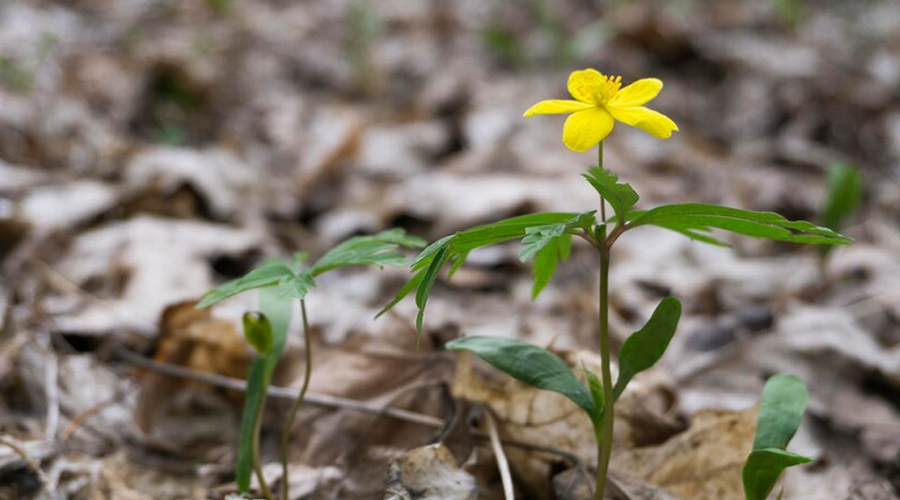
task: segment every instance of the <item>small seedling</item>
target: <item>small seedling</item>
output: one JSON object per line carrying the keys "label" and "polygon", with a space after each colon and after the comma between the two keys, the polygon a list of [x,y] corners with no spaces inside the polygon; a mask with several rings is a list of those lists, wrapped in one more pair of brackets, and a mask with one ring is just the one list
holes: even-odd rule
{"label": "small seedling", "polygon": [[280,451],[282,466],[282,500],[289,499],[288,452],[290,433],[295,417],[303,403],[310,382],[312,367],[312,347],[305,299],[309,291],[316,286],[315,278],[326,272],[350,266],[371,265],[381,268],[385,266],[407,266],[407,261],[400,248],[420,248],[425,245],[422,240],[407,235],[399,228],[374,235],[350,238],[333,248],[310,266],[305,266],[306,254],[298,253],[291,264],[278,259],[271,260],[252,270],[242,277],[225,283],[205,295],[196,307],[204,308],[250,290],[260,290],[259,313],[246,313],[243,319],[244,337],[259,355],[251,363],[248,374],[246,396],[241,422],[238,454],[236,468],[236,481],[240,494],[249,491],[251,478],[255,471],[263,495],[269,500],[273,500],[273,496],[262,474],[259,449],[259,436],[266,393],[274,370],[282,354],[291,317],[293,300],[299,300],[304,333],[305,351],[305,376],[299,396],[294,401],[282,432]]}
{"label": "small seedling", "polygon": [[[618,121],[638,128],[658,138],[667,139],[679,128],[669,117],[643,106],[661,91],[664,83],[654,78],[641,79],[623,88],[620,77],[609,77],[591,69],[572,72],[567,85],[574,100],[550,100],[539,102],[525,112],[525,116],[569,113],[563,131],[563,143],[573,151],[582,152],[598,146],[598,163],[583,175],[600,197],[599,215],[593,210],[580,213],[541,213],[525,215],[467,229],[441,239],[424,249],[412,264],[413,275],[385,308],[385,312],[414,290],[418,310],[417,327],[421,331],[429,294],[442,268],[449,263],[448,280],[474,249],[521,239],[520,259],[534,261],[533,296],[537,296],[550,280],[559,262],[568,259],[573,236],[585,240],[597,251],[599,272],[599,311],[598,332],[602,372],[598,375],[585,370],[588,387],[581,383],[562,360],[549,351],[518,340],[488,337],[466,337],[446,344],[449,350],[469,350],[493,366],[530,385],[562,394],[584,410],[594,426],[598,450],[595,499],[603,499],[612,447],[615,403],[634,376],[654,365],[661,358],[674,335],[681,312],[680,301],[670,296],[661,301],[643,328],[629,336],[619,352],[619,377],[613,385],[609,333],[609,273],[613,244],[628,231],[643,226],[655,226],[682,234],[696,241],[719,246],[728,246],[713,234],[714,230],[786,242],[827,245],[849,244],[852,240],[832,230],[806,221],[790,221],[777,214],[695,203],[667,205],[645,210],[634,209],[640,195],[604,168],[603,142]],[[614,212],[607,218],[607,205]],[[767,412],[760,419],[770,419]]]}
{"label": "small seedling", "polygon": [[[828,168],[828,189],[823,206],[819,215],[820,223],[824,226],[836,231],[842,230],[847,220],[857,208],[862,195],[862,185],[858,171],[854,166],[844,163],[835,163]],[[831,247],[821,247],[821,253],[823,257],[827,255]]]}
{"label": "small seedling", "polygon": [[743,469],[743,482],[746,500],[765,500],[773,489],[776,482],[785,469],[792,466],[812,462],[811,458],[785,451],[787,446],[799,427],[807,404],[808,394],[805,384],[796,376],[780,374],[772,377],[764,385],[753,448]]}

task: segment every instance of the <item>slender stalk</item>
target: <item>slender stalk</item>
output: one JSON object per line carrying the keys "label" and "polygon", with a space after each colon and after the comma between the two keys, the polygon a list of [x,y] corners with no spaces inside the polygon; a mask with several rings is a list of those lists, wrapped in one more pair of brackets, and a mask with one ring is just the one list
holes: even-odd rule
{"label": "slender stalk", "polygon": [[252,452],[254,470],[258,480],[262,494],[268,500],[273,500],[273,495],[266,482],[263,473],[261,465],[259,447],[262,413],[264,405],[261,403],[258,408],[255,420],[256,424],[253,435]]}
{"label": "slender stalk", "polygon": [[[603,162],[603,143],[602,141],[598,143],[598,166],[600,169],[604,169]],[[601,220],[605,223],[607,218],[606,217],[606,203],[604,198],[601,194],[600,198]]]}
{"label": "slender stalk", "polygon": [[282,431],[280,452],[282,465],[282,500],[289,500],[289,487],[288,456],[290,436],[295,418],[304,401],[310,383],[312,367],[312,348],[311,337],[305,301],[303,298],[300,302],[303,326],[305,349],[305,372],[304,381],[300,392],[298,396],[294,401],[288,418]]}
{"label": "slender stalk", "polygon": [[614,400],[611,373],[608,311],[610,250],[609,246],[604,243],[604,247],[600,252],[599,318],[599,334],[602,371],[602,381],[605,409],[599,433],[598,450],[598,463],[596,480],[595,500],[603,500],[611,454],[614,425]]}

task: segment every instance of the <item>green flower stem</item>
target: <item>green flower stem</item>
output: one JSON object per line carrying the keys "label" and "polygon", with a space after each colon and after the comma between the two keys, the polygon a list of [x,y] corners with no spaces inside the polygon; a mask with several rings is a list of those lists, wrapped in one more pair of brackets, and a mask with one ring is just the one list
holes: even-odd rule
{"label": "green flower stem", "polygon": [[303,384],[300,392],[293,404],[288,418],[282,432],[280,451],[282,466],[282,500],[289,500],[289,489],[288,456],[290,436],[294,421],[299,410],[302,406],[310,383],[312,367],[312,346],[311,337],[307,313],[305,299],[301,299],[300,302],[304,336],[305,350],[305,375]]}
{"label": "green flower stem", "polygon": [[[603,141],[598,143],[598,167],[602,169],[604,168],[603,163]],[[606,221],[606,211],[605,207],[606,205],[604,197],[601,194],[600,198],[601,220],[604,224]]]}
{"label": "green flower stem", "polygon": [[253,435],[252,451],[253,459],[253,465],[255,473],[260,484],[261,493],[268,500],[273,500],[273,495],[266,482],[262,471],[259,448],[260,435],[263,409],[264,405],[260,403],[255,417],[256,425]]}
{"label": "green flower stem", "polygon": [[599,334],[602,371],[602,384],[605,409],[599,433],[598,452],[598,463],[596,481],[595,500],[603,500],[611,454],[614,425],[614,400],[611,371],[608,312],[609,314],[609,281],[610,247],[604,243],[600,253],[599,317]]}

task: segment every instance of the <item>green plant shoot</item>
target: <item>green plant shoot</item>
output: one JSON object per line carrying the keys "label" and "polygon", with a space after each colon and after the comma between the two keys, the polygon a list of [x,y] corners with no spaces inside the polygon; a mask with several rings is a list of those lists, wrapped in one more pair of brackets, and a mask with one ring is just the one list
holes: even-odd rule
{"label": "green plant shoot", "polygon": [[425,241],[406,235],[402,229],[393,229],[371,236],[363,236],[351,238],[334,247],[309,267],[303,267],[307,255],[298,252],[291,264],[278,259],[270,260],[239,278],[227,282],[204,295],[197,307],[207,307],[250,290],[260,290],[260,312],[245,314],[243,321],[245,339],[260,355],[251,362],[248,374],[246,396],[242,415],[236,471],[236,480],[239,492],[246,493],[250,487],[251,477],[255,472],[263,494],[267,499],[272,500],[273,496],[262,475],[259,448],[259,435],[266,395],[272,374],[282,354],[291,318],[293,300],[299,300],[303,325],[305,348],[305,375],[300,394],[294,402],[283,429],[280,449],[283,474],[281,494],[283,500],[289,499],[288,456],[289,437],[293,422],[304,400],[311,376],[312,364],[312,345],[305,299],[310,290],[316,286],[315,278],[326,272],[350,266],[369,265],[378,267],[407,265],[406,257],[397,250],[401,248],[422,248]]}
{"label": "green plant shoot", "polygon": [[787,445],[799,428],[808,399],[808,393],[805,385],[797,376],[780,374],[772,377],[765,384],[761,399],[757,427],[752,450],[743,469],[743,482],[746,500],[765,500],[773,489],[775,484],[782,473],[788,467],[810,462],[811,458],[799,455],[786,451]]}
{"label": "green plant shoot", "polygon": [[[583,178],[598,192],[600,208],[579,213],[541,213],[525,215],[470,228],[445,237],[426,247],[411,264],[412,276],[381,313],[414,291],[418,313],[416,327],[421,331],[429,294],[443,268],[449,264],[448,280],[463,263],[472,249],[521,239],[520,259],[534,262],[534,298],[547,285],[559,263],[569,257],[572,237],[583,239],[597,251],[599,268],[598,327],[601,363],[600,375],[584,370],[587,387],[578,380],[562,360],[550,352],[518,340],[483,337],[462,338],[446,344],[449,350],[469,350],[490,364],[517,379],[538,388],[563,394],[587,414],[594,426],[598,450],[595,499],[603,500],[612,446],[615,402],[635,375],[659,362],[675,333],[681,312],[680,302],[671,296],[663,299],[642,328],[627,338],[619,354],[619,376],[613,385],[609,333],[609,271],[613,245],[629,230],[643,226],[656,226],[711,245],[728,246],[718,235],[722,232],[786,242],[823,245],[845,245],[853,241],[830,228],[803,221],[791,221],[777,214],[704,204],[673,204],[645,210],[634,209],[640,198],[637,192],[606,169],[603,163],[603,141],[618,121],[638,128],[658,138],[668,139],[679,127],[666,116],[643,106],[661,91],[663,82],[652,78],[639,80],[623,88],[620,77],[609,77],[591,69],[572,72],[567,86],[574,100],[548,100],[537,103],[525,112],[525,117],[541,114],[570,114],[563,129],[563,144],[580,153],[598,146],[598,164],[590,167]],[[773,417],[767,412],[760,417],[764,422]],[[606,218],[607,204],[614,214]]]}

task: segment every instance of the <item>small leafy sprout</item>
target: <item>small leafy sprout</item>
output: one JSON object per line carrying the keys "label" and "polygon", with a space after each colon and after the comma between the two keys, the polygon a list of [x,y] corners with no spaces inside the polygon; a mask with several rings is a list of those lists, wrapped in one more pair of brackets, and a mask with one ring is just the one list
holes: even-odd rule
{"label": "small leafy sprout", "polygon": [[[828,189],[824,203],[820,213],[820,221],[822,225],[836,231],[842,230],[846,222],[856,209],[862,196],[862,185],[858,171],[853,165],[842,163],[837,163],[830,166],[828,178]],[[824,258],[829,252],[829,247],[822,247],[821,252]]]}
{"label": "small leafy sprout", "polygon": [[[471,336],[447,343],[447,349],[471,351],[494,367],[529,385],[565,395],[588,415],[594,427],[598,448],[596,500],[603,499],[612,447],[615,403],[635,375],[654,366],[662,357],[676,331],[682,308],[677,298],[664,297],[643,327],[628,337],[619,352],[619,375],[613,386],[609,329],[609,269],[613,244],[629,230],[643,226],[654,226],[673,231],[700,242],[718,246],[727,246],[715,233],[723,231],[747,236],[796,243],[827,245],[847,245],[853,241],[829,228],[804,221],[792,221],[773,213],[694,203],[668,205],[645,210],[634,210],[640,196],[632,187],[604,168],[603,161],[603,142],[617,120],[639,128],[659,138],[668,138],[679,128],[667,117],[642,106],[662,90],[662,81],[646,78],[621,89],[621,78],[606,77],[593,69],[573,72],[569,79],[569,91],[576,100],[548,100],[532,106],[524,115],[572,113],[564,126],[563,139],[568,148],[582,152],[598,144],[598,165],[590,167],[583,178],[597,191],[600,200],[599,221],[595,210],[578,213],[541,213],[520,216],[463,230],[432,243],[421,252],[411,266],[413,275],[381,312],[387,311],[414,290],[418,309],[417,328],[421,331],[428,297],[443,267],[449,263],[448,280],[474,249],[521,239],[520,259],[534,261],[534,298],[548,284],[559,262],[568,259],[573,235],[585,240],[599,253],[599,311],[598,332],[602,372],[598,375],[585,369],[586,388],[555,354],[518,340]],[[606,219],[606,203],[612,208],[614,215]],[[757,456],[770,458],[777,452],[766,451]]]}
{"label": "small leafy sprout", "polygon": [[799,455],[786,451],[786,447],[799,428],[808,399],[808,393],[805,385],[797,376],[780,374],[772,377],[766,382],[762,394],[756,432],[752,450],[743,469],[743,482],[746,500],[765,500],[773,489],[779,477],[786,468],[796,465],[811,462],[811,458]]}
{"label": "small leafy sprout", "polygon": [[248,374],[246,396],[241,422],[239,446],[236,468],[236,482],[240,493],[246,493],[250,487],[251,477],[255,472],[263,494],[269,500],[273,497],[262,475],[259,452],[259,436],[265,399],[272,374],[283,350],[292,313],[292,301],[300,300],[306,349],[306,374],[300,394],[294,402],[282,433],[281,452],[283,475],[282,499],[288,499],[287,447],[294,418],[303,402],[309,383],[312,365],[310,334],[306,311],[305,296],[316,286],[315,278],[326,272],[350,266],[370,265],[382,268],[386,266],[407,266],[407,259],[398,249],[424,247],[424,240],[407,235],[402,229],[393,229],[371,236],[353,237],[335,246],[309,267],[304,267],[307,257],[306,253],[297,253],[290,264],[279,259],[271,259],[239,278],[227,282],[203,296],[197,307],[205,308],[250,290],[260,290],[260,313],[246,313],[243,318],[244,335],[248,342],[260,355],[251,362]]}

